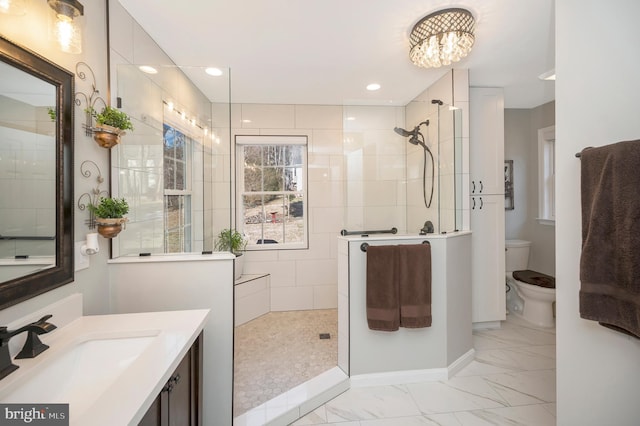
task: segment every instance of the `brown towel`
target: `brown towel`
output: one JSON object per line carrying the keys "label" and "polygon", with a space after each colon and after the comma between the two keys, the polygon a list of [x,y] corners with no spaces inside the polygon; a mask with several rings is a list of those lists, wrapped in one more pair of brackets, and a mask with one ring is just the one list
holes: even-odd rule
{"label": "brown towel", "polygon": [[396,268],[396,246],[368,246],[366,254],[367,263],[366,272],[366,306],[368,327],[373,330],[388,331],[398,330],[400,323],[399,300],[399,291]]}
{"label": "brown towel", "polygon": [[582,238],[582,253],[580,263],[580,314],[582,318],[598,321],[602,325],[640,338],[640,141],[628,141],[606,146],[584,149],[581,155]]}
{"label": "brown towel", "polygon": [[396,331],[400,326],[409,328],[430,327],[432,322],[431,309],[431,256],[430,245],[426,244],[419,245],[369,246],[367,250],[367,321],[370,329],[384,331]]}
{"label": "brown towel", "polygon": [[431,249],[429,244],[419,244],[415,245],[398,245],[398,271],[400,290],[400,326],[410,328],[430,327],[432,322],[431,307]]}

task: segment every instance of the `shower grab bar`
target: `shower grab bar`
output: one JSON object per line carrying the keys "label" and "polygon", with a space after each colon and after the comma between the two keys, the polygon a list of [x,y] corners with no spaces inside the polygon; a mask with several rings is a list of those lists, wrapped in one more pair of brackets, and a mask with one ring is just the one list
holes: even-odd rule
{"label": "shower grab bar", "polygon": [[389,230],[379,230],[357,231],[348,231],[344,229],[340,231],[340,235],[344,236],[353,235],[359,235],[363,236],[371,234],[383,234],[388,233],[395,234],[399,231],[394,227]]}
{"label": "shower grab bar", "polygon": [[[367,243],[363,243],[360,245],[360,249],[362,252],[366,252],[369,246],[369,244]],[[430,242],[426,240],[425,240],[421,242],[423,243],[421,244],[429,244],[430,246]]]}
{"label": "shower grab bar", "polygon": [[55,236],[4,236],[0,235],[0,240],[55,240]]}

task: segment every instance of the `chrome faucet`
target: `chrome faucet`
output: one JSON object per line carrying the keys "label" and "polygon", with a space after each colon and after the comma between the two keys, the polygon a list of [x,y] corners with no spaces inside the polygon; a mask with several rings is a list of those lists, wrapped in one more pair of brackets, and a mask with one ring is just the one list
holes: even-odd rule
{"label": "chrome faucet", "polygon": [[6,327],[0,327],[0,380],[18,368],[19,367],[12,363],[9,348],[9,342],[12,337],[23,332],[27,331],[28,335],[23,348],[16,356],[16,359],[27,358],[34,358],[49,347],[40,341],[38,335],[50,332],[57,328],[54,324],[46,322],[53,315],[46,315],[37,321],[26,325],[10,332]]}

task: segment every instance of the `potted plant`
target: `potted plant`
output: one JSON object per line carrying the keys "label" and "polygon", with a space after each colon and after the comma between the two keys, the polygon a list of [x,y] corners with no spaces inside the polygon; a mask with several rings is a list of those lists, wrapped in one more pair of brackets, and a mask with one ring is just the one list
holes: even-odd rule
{"label": "potted plant", "polygon": [[236,256],[235,265],[235,274],[234,278],[235,280],[239,279],[243,271],[243,252],[247,244],[247,238],[241,233],[236,230],[228,229],[222,229],[216,238],[215,245],[215,251],[228,251],[232,253]]}
{"label": "potted plant", "polygon": [[92,129],[95,141],[101,146],[107,148],[111,148],[119,143],[126,130],[133,130],[133,125],[128,115],[122,111],[109,106],[105,106],[102,111],[98,113],[92,106],[86,109],[96,121],[96,126]]}
{"label": "potted plant", "polygon": [[106,238],[112,238],[118,235],[123,228],[123,224],[128,220],[123,216],[128,213],[129,209],[128,202],[123,198],[119,198],[101,197],[98,205],[88,204],[89,211],[94,214],[99,234]]}

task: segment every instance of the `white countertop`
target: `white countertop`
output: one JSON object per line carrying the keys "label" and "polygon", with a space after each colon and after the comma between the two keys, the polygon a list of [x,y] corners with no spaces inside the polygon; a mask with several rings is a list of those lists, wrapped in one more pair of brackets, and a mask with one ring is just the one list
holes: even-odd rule
{"label": "white countertop", "polygon": [[[70,403],[70,425],[79,425],[105,426],[137,424],[150,406],[202,330],[209,314],[209,309],[196,310],[91,316],[82,316],[68,324],[40,337],[50,348],[33,359],[13,360],[20,368],[0,381],[0,401],[5,402],[44,403]],[[152,336],[150,342],[122,373],[113,377],[104,392],[74,406],[73,402],[61,400],[35,401],[11,401],[12,392],[16,392],[22,385],[42,369],[72,348],[84,342],[96,339],[102,340]],[[95,365],[95,369],[100,369],[101,365]]]}

